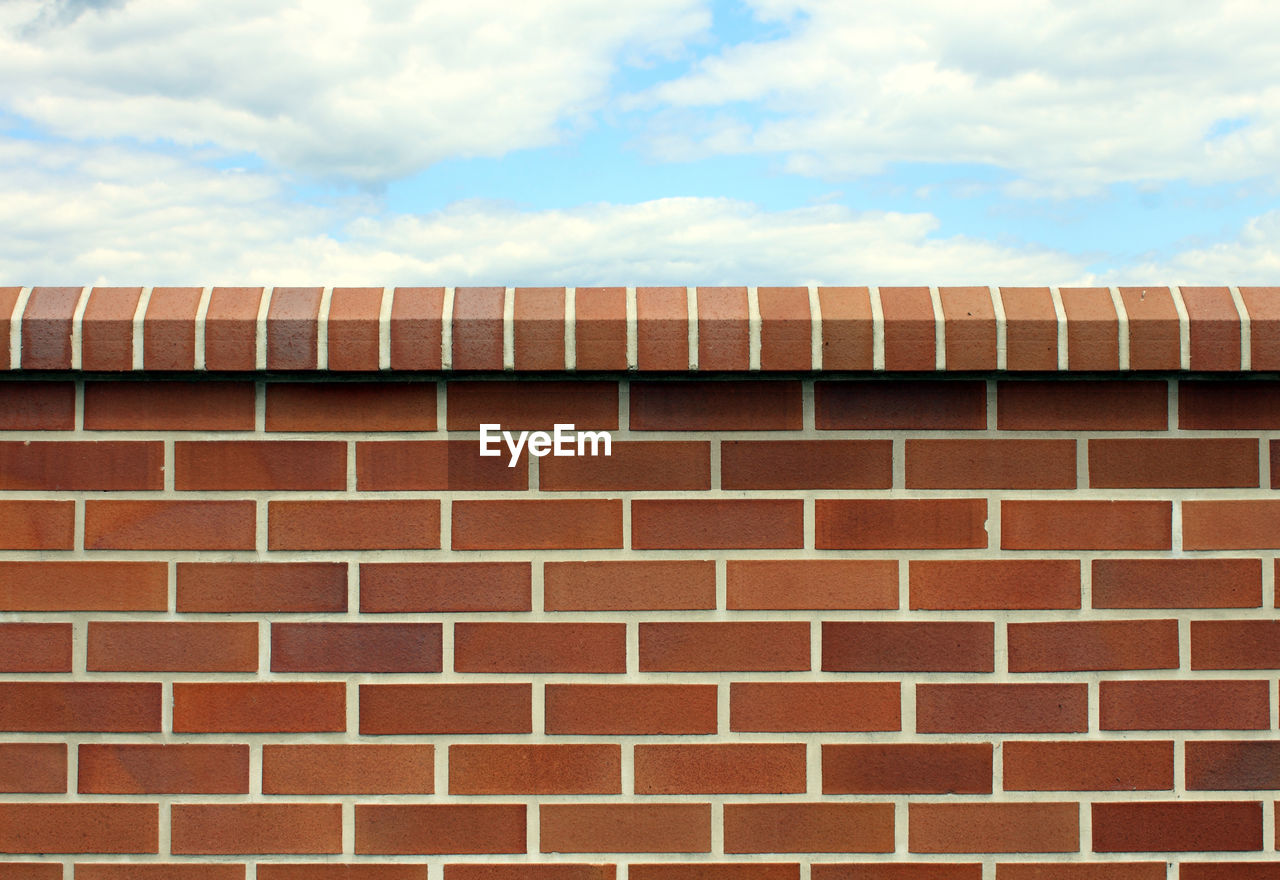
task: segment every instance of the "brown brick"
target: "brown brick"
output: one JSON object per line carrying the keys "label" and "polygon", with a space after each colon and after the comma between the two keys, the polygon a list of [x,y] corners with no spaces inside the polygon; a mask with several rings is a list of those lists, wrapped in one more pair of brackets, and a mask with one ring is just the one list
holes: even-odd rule
{"label": "brown brick", "polygon": [[551,431],[556,423],[574,424],[578,430],[616,430],[618,426],[618,383],[608,381],[531,382],[527,381],[452,381],[447,384],[447,428],[453,431],[477,431],[480,424],[498,424],[508,431]]}
{"label": "brown brick", "polygon": [[256,368],[256,325],[263,288],[230,288],[214,287],[211,294],[205,320],[205,367],[210,370],[250,371]]}
{"label": "brown brick", "polygon": [[879,293],[884,320],[883,328],[885,369],[895,371],[926,371],[935,369],[936,319],[930,291],[925,287],[881,287]]}
{"label": "brown brick", "polygon": [[803,546],[803,501],[798,499],[660,500],[635,499],[631,503],[632,547],[636,549],[695,549],[714,548],[737,549],[798,548]]}
{"label": "brown brick", "polygon": [[618,287],[578,287],[575,294],[575,325],[576,369],[583,371],[594,370],[626,370],[627,364],[626,289]]}
{"label": "brown brick", "polygon": [[66,370],[72,368],[72,320],[84,288],[76,287],[34,287],[31,292],[22,318],[21,329],[21,367],[26,370]]}
{"label": "brown brick", "polygon": [[821,366],[827,370],[869,370],[873,368],[874,346],[874,328],[869,289],[865,287],[821,287],[817,290],[821,317],[822,353]]}
{"label": "brown brick", "polygon": [[1100,686],[1100,721],[1103,730],[1189,730],[1266,729],[1269,725],[1269,689],[1267,681],[1127,681],[1103,681]]}
{"label": "brown brick", "polygon": [[88,623],[87,666],[88,671],[115,671],[254,672],[258,665],[258,626],[256,622],[92,621]]}
{"label": "brown brick", "polygon": [[760,365],[762,370],[808,371],[815,366],[812,362],[812,326],[808,289],[801,287],[762,287],[757,290],[757,301],[761,320],[760,331]]}
{"label": "brown brick", "polygon": [[528,458],[522,455],[514,467],[508,467],[507,454],[497,457],[481,457],[476,441],[383,441],[358,443],[356,454],[357,488],[362,491],[436,491],[523,490],[529,487]]}
{"label": "brown brick", "polygon": [[24,501],[9,500],[0,502],[0,549],[11,550],[70,550],[74,548],[75,514],[73,501]]}
{"label": "brown brick", "polygon": [[1093,847],[1095,852],[1205,851],[1239,851],[1260,850],[1263,845],[1262,803],[1253,802],[1219,802],[1198,801],[1194,802],[1092,803]]}
{"label": "brown brick", "polygon": [[[10,336],[15,314],[17,301],[22,291],[22,287],[8,286],[0,288],[0,371],[6,371],[10,369],[11,360],[10,343]],[[61,874],[60,869],[58,876],[60,880]],[[16,316],[19,321],[21,316]]]}
{"label": "brown brick", "polygon": [[[75,426],[76,390],[72,382],[6,382],[0,383],[0,430],[72,430]],[[7,369],[8,361],[4,360],[0,365]],[[88,395],[86,390],[86,413],[88,404]]]}
{"label": "brown brick", "polygon": [[377,371],[380,363],[380,343],[379,320],[384,291],[380,288],[339,288],[332,289],[327,319],[327,343],[328,369],[334,371]]}
{"label": "brown brick", "polygon": [[698,317],[698,369],[705,371],[739,371],[748,369],[750,340],[747,291],[745,287],[698,287],[696,291]]}
{"label": "brown brick", "polygon": [[1180,287],[1180,293],[1189,316],[1190,366],[1193,371],[1235,371],[1241,368],[1241,329],[1239,315],[1229,289],[1225,287]]}
{"label": "brown brick", "polygon": [[393,370],[439,370],[442,366],[442,340],[444,287],[398,287],[394,289],[390,321],[390,365]]}
{"label": "brown brick", "polygon": [[640,622],[639,627],[639,669],[644,672],[743,671],[802,671],[810,669],[809,624],[802,621],[752,622],[734,621],[710,622]]}
{"label": "brown brick", "polygon": [[639,369],[643,371],[665,370],[684,371],[690,368],[688,333],[689,312],[686,289],[682,287],[641,287],[636,290],[636,308],[637,360]]}
{"label": "brown brick", "polygon": [[[67,744],[55,742],[9,742],[0,744],[0,793],[51,793],[64,794],[68,791],[67,774]],[[0,869],[0,876],[5,876]]]}
{"label": "brown brick", "polygon": [[429,867],[425,864],[400,863],[388,864],[364,863],[355,864],[329,863],[311,863],[289,864],[261,862],[256,867],[258,880],[427,880]]}
{"label": "brown brick", "polygon": [[149,491],[163,489],[164,448],[162,443],[121,441],[55,442],[12,441],[0,443],[0,490],[19,491]]}
{"label": "brown brick", "polygon": [[1186,786],[1188,790],[1258,790],[1265,791],[1280,788],[1280,740],[1222,741],[1189,740],[1186,744],[1185,763]]}
{"label": "brown brick", "polygon": [[[0,862],[0,876],[4,876],[7,880],[63,880],[63,866],[61,862]],[[78,866],[81,880],[97,877],[101,880],[109,880],[108,875],[96,875],[86,872],[83,866]],[[4,328],[4,322],[0,320],[0,330],[5,336],[6,343],[8,330]],[[7,359],[0,363],[0,369],[6,369],[8,364]],[[178,875],[174,880],[184,880],[189,875]],[[121,880],[125,876],[120,874]]]}
{"label": "brown brick", "polygon": [[806,746],[802,743],[711,743],[707,744],[683,744],[637,745],[635,749],[635,792],[640,795],[656,794],[781,793],[803,793],[806,788]]}
{"label": "brown brick", "polygon": [[1042,560],[1000,559],[996,560],[912,560],[909,565],[910,605],[911,609],[953,610],[1042,609],[1075,609],[1081,606],[1080,563],[1076,560],[1058,559]]}
{"label": "brown brick", "polygon": [[1172,790],[1174,778],[1174,744],[1170,741],[1130,741],[1055,742],[1041,741],[1006,741],[1002,746],[1004,790],[1070,790],[1079,791]]}
{"label": "brown brick", "polygon": [[478,611],[531,611],[531,564],[526,562],[424,562],[420,563],[361,563],[360,568],[360,610],[365,613],[396,612],[432,613]]}
{"label": "brown brick", "polygon": [[144,318],[143,335],[144,367],[150,371],[186,371],[195,369],[195,323],[202,294],[201,287],[158,287],[153,289]]}
{"label": "brown brick", "polygon": [[272,622],[271,627],[271,669],[275,672],[408,672],[426,673],[442,671],[442,623],[368,623],[315,622],[297,623]]}
{"label": "brown brick", "polygon": [[710,444],[702,441],[624,441],[612,443],[610,456],[545,456],[539,463],[539,489],[546,491],[689,491],[711,489]]}
{"label": "brown brick", "polygon": [[888,672],[905,671],[994,672],[994,626],[991,622],[968,621],[931,622],[921,621],[823,621],[822,626],[822,670],[830,672]]}
{"label": "brown brick", "polygon": [[524,804],[487,804],[358,804],[355,809],[355,850],[357,854],[413,854],[526,853],[526,808]]}
{"label": "brown brick", "polygon": [[816,501],[816,540],[818,549],[930,549],[983,548],[988,546],[987,519],[987,500],[979,498],[959,499],[820,499]]}
{"label": "brown brick", "polygon": [[177,611],[182,612],[248,613],[342,612],[347,610],[347,564],[331,562],[263,563],[181,563],[177,564]]}
{"label": "brown brick", "polygon": [[839,744],[823,743],[822,748],[822,788],[824,794],[988,794],[992,792],[992,747],[990,743],[903,744]]}
{"label": "brown brick", "polygon": [[158,853],[158,807],[154,804],[132,803],[0,803],[0,853],[30,853],[43,854],[66,853]]}
{"label": "brown brick", "polygon": [[502,370],[504,357],[504,321],[505,289],[500,287],[459,287],[454,292],[452,322],[452,364],[456,370]]}
{"label": "brown brick", "polygon": [[516,287],[513,292],[513,356],[515,370],[563,370],[565,366],[565,335],[566,293],[564,288]]}
{"label": "brown brick", "polygon": [[549,684],[545,688],[545,725],[547,735],[685,735],[714,734],[717,730],[717,689],[715,685],[635,684]]}
{"label": "brown brick", "polygon": [[71,682],[12,681],[0,683],[0,731],[33,732],[159,732],[161,723],[161,684],[146,682]]}
{"label": "brown brick", "polygon": [[340,804],[279,804],[237,803],[233,804],[174,804],[171,808],[171,848],[174,855],[197,854],[299,854],[303,853],[332,854],[342,853],[342,808]]}
{"label": "brown brick", "polygon": [[[1179,880],[1238,880],[1242,877],[1246,877],[1250,880],[1277,880],[1280,876],[1280,862],[1269,862],[1232,860],[1218,863],[1194,861],[1182,861],[1179,865]],[[1159,866],[1163,872],[1163,863]]]}
{"label": "brown brick", "polygon": [[1079,806],[1074,803],[910,803],[909,808],[909,851],[918,853],[1043,852],[1074,852],[1080,849],[1079,824]]}
{"label": "brown brick", "polygon": [[540,809],[541,852],[710,852],[711,810],[709,804],[691,803],[666,804],[662,803],[615,804],[543,804]]}
{"label": "brown brick", "polygon": [[1006,318],[1006,366],[1009,371],[1054,371],[1058,365],[1058,333],[1057,316],[1048,287],[1001,287],[999,292]]}
{"label": "brown brick", "polygon": [[449,746],[449,793],[456,795],[492,795],[621,794],[621,747],[617,744],[454,744]]}
{"label": "brown brick", "polygon": [[544,566],[544,608],[550,611],[599,611],[680,610],[713,609],[716,601],[715,566],[713,561],[654,560],[650,561],[618,561],[546,562]]}
{"label": "brown brick", "polygon": [[401,549],[435,549],[440,547],[440,501],[432,499],[406,500],[316,501],[270,501],[268,508],[268,547],[273,550]]}
{"label": "brown brick", "polygon": [[1172,545],[1172,505],[1167,501],[1017,500],[1001,500],[1001,548],[1011,550],[1049,549],[1054,550],[1105,549],[1132,550],[1170,549]]}
{"label": "brown brick", "polygon": [[[149,863],[77,863],[75,867],[76,880],[245,880],[245,865],[234,864],[168,863],[153,862]],[[55,879],[62,880],[61,865]]]}
{"label": "brown brick", "polygon": [[[616,866],[609,864],[577,864],[560,862],[535,864],[522,863],[492,864],[473,863],[445,864],[444,869],[445,880],[613,880],[616,876]],[[580,295],[583,288],[578,288]]]}
{"label": "brown brick", "polygon": [[1108,621],[1080,621],[1008,624],[1008,660],[1010,672],[1042,672],[1178,668],[1178,624],[1175,619],[1162,620]]}
{"label": "brown brick", "polygon": [[628,866],[628,877],[632,880],[799,880],[801,867],[797,864],[744,862],[724,863],[697,862],[693,863],[653,863],[647,864],[633,863]]}
{"label": "brown brick", "polygon": [[835,732],[896,731],[901,729],[901,708],[900,685],[895,681],[855,682],[733,682],[730,686],[730,729],[734,731],[769,732]]}
{"label": "brown brick", "polygon": [[845,610],[893,609],[898,607],[898,563],[894,560],[729,560],[727,567],[727,604],[729,609],[838,609]]}
{"label": "brown brick", "polygon": [[1115,306],[1107,288],[1062,288],[1059,292],[1067,320],[1068,363],[1069,369],[1078,371],[1099,370],[1117,370],[1119,366],[1119,322]]}
{"label": "brown brick", "polygon": [[1170,609],[1174,608],[1261,607],[1261,561],[1256,559],[1187,559],[1095,559],[1092,563],[1092,595],[1094,608],[1135,608]]}
{"label": "brown brick", "polygon": [[944,319],[946,369],[950,371],[965,370],[994,370],[997,365],[997,329],[991,289],[985,287],[941,287],[938,291]]}
{"label": "brown brick", "polygon": [[245,745],[221,744],[159,744],[81,743],[78,750],[78,792],[86,794],[247,794],[249,790],[249,747]]}
{"label": "brown brick", "polygon": [[0,623],[0,672],[9,673],[44,672],[49,673],[72,672],[72,625],[68,623]]}
{"label": "brown brick", "polygon": [[345,730],[345,686],[340,682],[175,682],[173,686],[173,728],[175,732],[203,733],[340,732]]}
{"label": "brown brick", "polygon": [[178,550],[253,550],[255,545],[255,503],[251,501],[187,501],[167,500],[97,501],[90,499],[85,504],[84,542],[87,549]]}
{"label": "brown brick", "polygon": [[532,729],[532,707],[531,685],[527,683],[501,684],[447,684],[361,685],[359,695],[360,735],[531,733]]}
{"label": "brown brick", "polygon": [[262,747],[262,790],[264,794],[308,795],[336,794],[369,794],[373,795],[430,794],[434,793],[434,747],[430,744],[267,744]]}
{"label": "brown brick", "polygon": [[797,381],[745,381],[723,382],[701,381],[659,382],[634,381],[630,387],[630,429],[635,430],[670,431],[799,430],[802,426],[802,385]]}
{"label": "brown brick", "polygon": [[966,864],[937,862],[932,861],[919,863],[896,863],[888,862],[866,863],[814,863],[811,867],[811,877],[815,880],[982,880],[982,865],[978,863]]}
{"label": "brown brick", "polygon": [[1238,291],[1250,320],[1251,354],[1251,366],[1253,370],[1275,370],[1280,367],[1280,303],[1280,287],[1240,287]]}
{"label": "brown brick", "polygon": [[922,683],[916,685],[917,731],[921,733],[1024,733],[1083,732],[1087,730],[1087,686],[1083,683],[937,684]]}
{"label": "brown brick", "polygon": [[1023,862],[1019,863],[1002,863],[997,866],[996,880],[1166,880],[1166,867],[1164,862],[1096,862],[1092,863],[1072,862],[1063,863],[1043,862]]}
{"label": "brown brick", "polygon": [[726,853],[892,852],[894,848],[894,808],[889,803],[727,803],[724,808],[724,845]]}
{"label": "brown brick", "polygon": [[265,421],[266,431],[317,432],[432,431],[436,429],[436,385],[432,382],[405,382],[297,383],[276,382],[266,385]]}
{"label": "brown brick", "polygon": [[1280,669],[1280,621],[1270,620],[1196,620],[1191,622],[1191,669]]}
{"label": "brown brick", "polygon": [[341,490],[346,488],[346,444],[338,442],[308,441],[212,441],[184,442],[175,442],[175,489],[182,490],[242,491]]}
{"label": "brown brick", "polygon": [[980,430],[986,427],[986,383],[976,381],[861,380],[857,381],[815,381],[816,427],[821,430]]}
{"label": "brown brick", "polygon": [[1198,381],[1184,380],[1179,383],[1178,413],[1178,426],[1183,429],[1224,431],[1237,430],[1271,430],[1280,427],[1280,382],[1247,379],[1231,381]]}
{"label": "brown brick", "polygon": [[301,288],[277,287],[272,290],[266,321],[266,367],[272,370],[314,370],[317,364],[318,319],[322,296],[321,288]]}
{"label": "brown brick", "polygon": [[1188,550],[1280,548],[1280,500],[1188,501],[1182,503],[1183,547]]}
{"label": "brown brick", "polygon": [[567,500],[451,501],[452,531],[452,549],[459,550],[544,549],[605,549],[622,547],[623,501],[615,499]]}
{"label": "brown brick", "polygon": [[1086,431],[1112,431],[1165,430],[1168,426],[1168,386],[1164,381],[1051,381],[1004,381],[997,383],[997,427],[1002,430]]}
{"label": "brown brick", "polygon": [[1132,370],[1178,370],[1181,364],[1181,349],[1179,319],[1170,290],[1165,287],[1122,287],[1117,290],[1121,296],[1128,321],[1129,349],[1129,365]]}
{"label": "brown brick", "polygon": [[907,488],[932,489],[968,488],[1025,489],[1070,489],[1076,487],[1075,440],[1032,440],[908,439],[905,445],[905,480]]}
{"label": "brown brick", "polygon": [[1090,486],[1098,488],[1192,488],[1255,487],[1259,485],[1257,440],[1228,438],[1208,439],[1162,439],[1093,439],[1088,442]]}
{"label": "brown brick", "polygon": [[624,623],[577,623],[513,622],[491,623],[459,622],[454,624],[454,669],[460,672],[626,672],[626,636]]}
{"label": "brown brick", "polygon": [[0,611],[164,611],[167,607],[167,565],[161,562],[0,561]]}
{"label": "brown brick", "polygon": [[723,489],[884,489],[892,486],[892,442],[888,440],[771,440],[767,441],[722,441],[721,446],[721,484]]}
{"label": "brown brick", "polygon": [[255,387],[249,382],[90,382],[84,384],[84,429],[90,430],[169,431],[245,431],[254,429],[255,411]]}

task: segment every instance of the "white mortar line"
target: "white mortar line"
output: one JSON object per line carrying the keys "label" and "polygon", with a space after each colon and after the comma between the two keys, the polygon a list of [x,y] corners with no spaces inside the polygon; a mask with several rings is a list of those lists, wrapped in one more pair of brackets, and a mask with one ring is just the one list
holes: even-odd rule
{"label": "white mortar line", "polygon": [[686,288],[687,318],[689,361],[688,370],[693,371],[698,371],[699,337],[698,303],[696,287],[691,286]]}
{"label": "white mortar line", "polygon": [[333,289],[332,287],[323,287],[317,320],[317,370],[328,371],[328,328]]}
{"label": "white mortar line", "polygon": [[810,310],[811,362],[810,367],[812,371],[821,371],[823,359],[822,332],[822,318],[820,300],[817,285],[808,285],[808,297]]}
{"label": "white mortar line", "polygon": [[1248,371],[1252,369],[1251,362],[1251,318],[1248,312],[1247,306],[1242,297],[1237,286],[1229,286],[1229,290],[1236,308],[1240,322],[1241,364],[1241,371]]}
{"label": "white mortar line", "polygon": [[21,369],[22,327],[22,319],[32,291],[32,287],[22,287],[15,303],[10,319],[10,368],[14,370]]}
{"label": "white mortar line", "polygon": [[1117,287],[1113,286],[1108,289],[1118,320],[1118,370],[1125,371],[1130,370],[1130,344],[1129,321],[1125,305]]}
{"label": "white mortar line", "polygon": [[390,326],[392,311],[394,303],[394,288],[384,286],[380,303],[378,326],[379,369],[384,371],[391,369],[391,331]]}
{"label": "white mortar line", "polygon": [[627,287],[625,295],[626,323],[626,349],[627,369],[633,371],[638,368],[638,319],[637,296],[635,287]]}
{"label": "white mortar line", "polygon": [[145,317],[153,291],[153,287],[147,286],[142,289],[132,320],[131,333],[132,346],[131,359],[131,366],[133,370],[143,370],[145,364],[144,355],[145,333],[144,335]]}
{"label": "white mortar line", "polygon": [[882,372],[886,369],[885,346],[885,324],[879,287],[869,287],[869,297],[872,316],[873,344],[873,370]]}
{"label": "white mortar line", "polygon": [[1069,369],[1068,335],[1067,319],[1059,288],[1052,285],[1049,289],[1057,321],[1057,370],[1062,371]]}
{"label": "white mortar line", "polygon": [[935,370],[943,372],[946,368],[945,329],[945,318],[941,302],[939,289],[935,286],[929,286],[929,292],[934,316],[935,328]]}
{"label": "white mortar line", "polygon": [[996,348],[997,360],[996,369],[1004,372],[1007,368],[1007,318],[999,288],[992,286],[987,288],[992,302],[996,325]]}
{"label": "white mortar line", "polygon": [[92,288],[86,286],[81,289],[73,315],[71,333],[71,370],[82,370],[82,330],[83,320]]}
{"label": "white mortar line", "polygon": [[750,285],[747,289],[748,311],[749,346],[749,371],[757,371],[761,370],[762,321],[759,307],[758,294],[758,288]]}
{"label": "white mortar line", "polygon": [[268,348],[267,341],[267,320],[274,288],[264,287],[260,298],[255,330],[255,366],[257,370],[262,371],[266,369]]}
{"label": "white mortar line", "polygon": [[207,313],[209,309],[211,299],[212,287],[203,287],[198,305],[194,326],[195,336],[194,360],[193,367],[195,371],[202,371],[206,369],[205,346]]}
{"label": "white mortar line", "polygon": [[576,371],[576,287],[565,287],[564,337],[565,367],[566,371]]}
{"label": "white mortar line", "polygon": [[1178,317],[1179,325],[1179,333],[1180,369],[1185,371],[1190,369],[1191,354],[1189,314],[1179,286],[1173,285],[1168,285]]}
{"label": "white mortar line", "polygon": [[503,371],[514,371],[515,365],[514,334],[514,287],[506,287],[504,291],[503,314],[502,318],[503,330]]}
{"label": "white mortar line", "polygon": [[441,342],[442,370],[447,371],[452,370],[452,327],[455,287],[445,287],[442,311],[442,331]]}

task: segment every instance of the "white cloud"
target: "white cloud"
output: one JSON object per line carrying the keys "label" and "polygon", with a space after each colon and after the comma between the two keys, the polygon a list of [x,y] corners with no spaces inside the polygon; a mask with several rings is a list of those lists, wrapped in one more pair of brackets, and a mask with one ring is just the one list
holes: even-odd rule
{"label": "white cloud", "polygon": [[1172,279],[1185,284],[1203,284],[1274,285],[1280,276],[1280,211],[1274,211],[1249,219],[1235,240],[1215,243],[1186,249],[1166,259],[1148,261],[1111,274],[1116,277],[1108,283],[1127,283],[1139,278],[1145,283],[1161,279]]}

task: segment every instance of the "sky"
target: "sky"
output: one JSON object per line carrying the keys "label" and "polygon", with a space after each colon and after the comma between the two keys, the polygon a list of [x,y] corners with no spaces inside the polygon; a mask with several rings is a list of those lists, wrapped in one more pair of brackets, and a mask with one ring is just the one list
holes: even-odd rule
{"label": "sky", "polygon": [[545,0],[0,0],[0,284],[446,285],[853,284],[1280,284],[1280,3],[1270,0]]}

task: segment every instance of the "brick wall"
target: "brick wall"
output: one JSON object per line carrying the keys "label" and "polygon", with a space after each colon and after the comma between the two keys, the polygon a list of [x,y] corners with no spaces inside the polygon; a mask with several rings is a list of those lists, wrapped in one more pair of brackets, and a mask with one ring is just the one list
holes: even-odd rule
{"label": "brick wall", "polygon": [[[83,880],[695,880],[1111,880],[1279,878],[1280,642],[1275,575],[1280,537],[1280,367],[1280,289],[697,288],[613,289],[0,289],[0,485],[0,878]],[[613,433],[610,457],[479,456],[479,424],[543,431],[563,422]]]}

